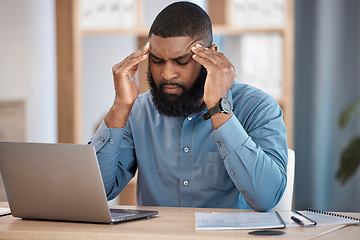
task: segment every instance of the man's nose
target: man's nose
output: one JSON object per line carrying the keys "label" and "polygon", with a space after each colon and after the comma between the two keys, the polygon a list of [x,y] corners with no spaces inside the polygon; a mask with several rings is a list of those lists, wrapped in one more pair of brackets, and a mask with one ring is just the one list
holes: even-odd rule
{"label": "man's nose", "polygon": [[169,81],[173,79],[178,78],[178,75],[176,67],[172,61],[166,61],[163,66],[161,74],[161,77],[165,80]]}

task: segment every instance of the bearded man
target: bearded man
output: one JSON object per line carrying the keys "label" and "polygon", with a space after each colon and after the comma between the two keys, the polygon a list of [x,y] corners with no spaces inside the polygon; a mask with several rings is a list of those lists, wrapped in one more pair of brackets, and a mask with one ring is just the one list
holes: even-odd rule
{"label": "bearded man", "polygon": [[[212,27],[210,19],[206,12],[197,5],[189,2],[177,2],[168,6],[158,14],[149,31],[148,44],[113,67],[114,84],[116,96],[113,105],[90,142],[96,150],[106,192],[109,200],[115,198],[138,171],[137,188],[137,204],[141,206],[161,206],[251,209],[261,211],[271,210],[281,198],[286,186],[287,144],[285,126],[282,117],[282,110],[273,98],[259,89],[235,81],[236,71],[228,59],[221,53],[217,51],[217,45],[213,44]],[[148,78],[150,90],[140,96],[135,76],[139,63],[148,59]]]}

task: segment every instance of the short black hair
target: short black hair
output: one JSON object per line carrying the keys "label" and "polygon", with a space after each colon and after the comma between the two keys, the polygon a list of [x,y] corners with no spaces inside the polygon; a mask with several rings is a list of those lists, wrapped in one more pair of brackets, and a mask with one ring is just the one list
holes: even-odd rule
{"label": "short black hair", "polygon": [[203,40],[205,45],[206,43],[209,47],[212,43],[213,37],[212,30],[212,26],[210,18],[206,12],[199,6],[190,2],[183,1],[177,2],[171,4],[165,8],[158,14],[153,23],[150,29],[148,37],[150,38],[152,34],[160,37],[165,38],[188,36],[192,37],[196,39]]}

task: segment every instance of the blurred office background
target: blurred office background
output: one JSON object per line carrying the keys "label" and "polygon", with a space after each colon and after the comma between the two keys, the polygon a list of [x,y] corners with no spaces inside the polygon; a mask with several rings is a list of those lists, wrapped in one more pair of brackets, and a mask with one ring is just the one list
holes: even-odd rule
{"label": "blurred office background", "polygon": [[[214,42],[219,45],[219,50],[225,53],[237,68],[239,74],[236,80],[249,83],[261,88],[275,97],[285,109],[285,113],[292,113],[293,120],[291,146],[296,152],[295,209],[313,208],[332,211],[360,211],[360,169],[343,186],[335,177],[340,161],[340,154],[353,137],[360,136],[360,116],[355,117],[345,129],[338,128],[338,118],[342,109],[360,94],[360,0],[297,0],[291,1],[277,0],[225,0],[232,4],[239,15],[220,16],[220,22],[225,18],[236,29],[246,28],[261,29],[268,27],[276,30],[268,32],[230,33],[216,34]],[[0,0],[0,141],[58,142],[58,134],[57,67],[56,4],[56,0]],[[140,0],[79,0],[79,24],[81,53],[79,98],[80,126],[78,143],[86,143],[90,138],[112,103],[114,95],[111,67],[136,50],[147,39],[142,30],[119,34],[110,31],[117,28],[130,29],[135,28],[135,6]],[[174,0],[142,0],[145,29],[149,26],[158,12]],[[290,36],[279,30],[286,22],[287,2],[292,2],[294,24],[292,28],[294,42],[288,56],[283,51],[284,41],[288,41]],[[275,11],[280,12],[270,20],[262,20],[260,15],[252,17],[245,10],[250,5],[252,10],[261,9],[268,15]],[[94,17],[96,10],[105,9],[104,1],[115,11],[123,11],[120,19],[109,11],[106,19],[99,13]],[[283,84],[290,79],[293,86],[293,91],[287,89],[287,94],[291,93],[291,100],[283,96],[285,89],[290,87]],[[209,11],[209,0],[192,1]],[[111,30],[104,34],[95,33],[104,27]],[[293,74],[286,79],[284,72]]]}

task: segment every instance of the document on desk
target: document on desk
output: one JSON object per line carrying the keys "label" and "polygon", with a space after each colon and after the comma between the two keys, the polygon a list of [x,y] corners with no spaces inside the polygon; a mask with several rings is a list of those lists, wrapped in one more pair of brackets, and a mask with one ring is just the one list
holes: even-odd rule
{"label": "document on desk", "polygon": [[11,214],[10,209],[11,208],[0,208],[0,216],[3,216]]}
{"label": "document on desk", "polygon": [[205,213],[195,212],[195,220],[196,230],[215,230],[238,229],[263,229],[284,228],[286,226],[280,215],[276,212],[237,212],[227,213],[219,212]]}

